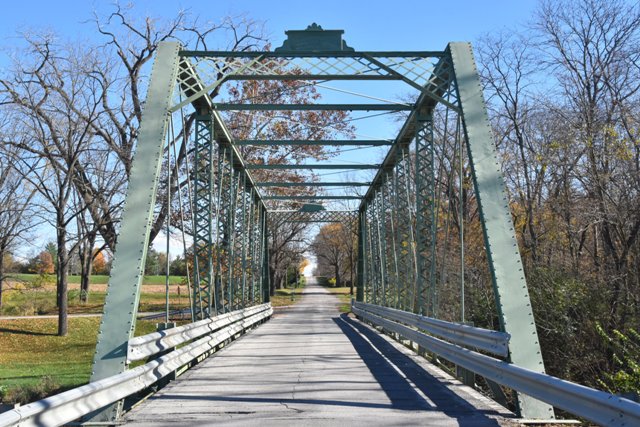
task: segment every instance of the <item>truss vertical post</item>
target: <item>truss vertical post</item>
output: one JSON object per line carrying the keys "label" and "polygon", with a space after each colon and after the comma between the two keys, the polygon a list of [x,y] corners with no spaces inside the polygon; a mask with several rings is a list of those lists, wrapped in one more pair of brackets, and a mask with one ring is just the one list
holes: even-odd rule
{"label": "truss vertical post", "polygon": [[[178,70],[180,44],[176,42],[164,42],[159,45],[151,74],[143,116],[140,127],[136,152],[132,167],[117,247],[115,248],[113,265],[108,287],[92,368],[91,381],[96,381],[123,372],[126,368],[127,344],[134,332],[146,257],[148,246],[162,161],[162,155],[168,123],[170,102],[172,98]],[[112,423],[118,420],[121,409],[121,403],[115,403],[89,416],[92,422]]]}
{"label": "truss vertical post", "polygon": [[382,186],[375,197],[376,202],[377,242],[380,266],[380,275],[379,288],[378,288],[381,298],[380,304],[384,306],[389,306],[389,282],[388,278],[389,260],[386,241],[387,240],[384,196]]}
{"label": "truss vertical post", "polygon": [[215,313],[220,315],[224,310],[224,283],[223,279],[224,275],[223,266],[228,265],[227,261],[226,244],[226,202],[228,195],[228,187],[230,184],[230,179],[229,175],[230,169],[230,165],[227,159],[227,146],[218,147],[217,160],[217,191],[215,217],[216,236],[215,237],[215,249],[214,254],[215,258],[214,273],[214,295]]}
{"label": "truss vertical post", "polygon": [[252,252],[253,250],[251,265],[252,263],[252,287],[251,300],[252,304],[256,304],[262,297],[259,292],[261,284],[262,270],[262,247],[263,241],[262,237],[261,222],[262,218],[261,213],[262,212],[261,207],[255,200],[256,195],[254,191],[254,213],[253,226],[254,228],[252,240]]}
{"label": "truss vertical post", "polygon": [[357,223],[357,277],[356,300],[360,302],[364,302],[364,286],[365,282],[364,273],[365,268],[364,251],[365,229],[365,215],[362,210],[358,212]]}
{"label": "truss vertical post", "polygon": [[[528,290],[509,207],[506,186],[502,176],[486,108],[471,46],[469,43],[449,43],[448,50],[452,59],[463,121],[463,125],[471,171],[483,229],[486,252],[491,274],[502,329],[511,335],[509,348],[511,361],[519,366],[538,372],[544,372],[544,366]],[[554,415],[552,406],[519,393],[519,406],[521,415],[526,418],[552,419]]]}
{"label": "truss vertical post", "polygon": [[[400,303],[402,290],[399,273],[398,262],[398,237],[396,233],[397,225],[397,213],[395,209],[393,197],[397,191],[396,184],[395,175],[390,172],[380,190],[382,208],[385,215],[383,223],[385,227],[385,259],[387,262],[387,276],[388,296],[389,306],[397,309],[401,309]],[[386,250],[390,247],[390,253]]]}
{"label": "truss vertical post", "polygon": [[255,276],[255,272],[254,265],[256,240],[255,217],[256,212],[254,202],[254,190],[252,189],[247,192],[246,196],[248,207],[247,230],[246,235],[245,244],[249,246],[245,258],[246,266],[244,268],[245,279],[244,279],[246,288],[243,292],[243,307],[254,303],[253,292],[253,288]]}
{"label": "truss vertical post", "polygon": [[417,240],[416,244],[417,260],[417,311],[428,316],[435,316],[437,309],[437,292],[435,272],[436,262],[435,252],[436,244],[435,190],[433,130],[433,123],[431,115],[422,115],[417,118],[416,135],[416,172],[415,176],[416,198],[416,229]]}
{"label": "truss vertical post", "polygon": [[367,210],[369,237],[370,269],[370,280],[371,298],[370,302],[373,304],[381,304],[380,289],[381,276],[380,271],[382,268],[380,261],[379,250],[378,228],[377,207],[375,194],[368,204]]}
{"label": "truss vertical post", "polygon": [[235,248],[234,252],[235,256],[234,282],[233,297],[232,302],[233,310],[239,309],[242,305],[242,293],[244,289],[244,277],[245,255],[245,238],[248,230],[245,228],[246,210],[246,193],[245,189],[246,181],[246,174],[239,171],[238,182],[238,190],[237,195],[238,199],[236,207],[236,215],[234,227],[235,233]]}
{"label": "truss vertical post", "polygon": [[213,255],[214,234],[213,229],[214,199],[214,133],[211,116],[206,116],[197,116],[195,124],[195,162],[193,178],[193,219],[194,231],[193,235],[194,263],[193,311],[196,319],[200,320],[211,316],[212,303]]}
{"label": "truss vertical post", "polygon": [[223,147],[219,156],[219,177],[221,188],[220,194],[219,225],[219,241],[217,249],[218,257],[218,263],[217,268],[219,276],[219,292],[217,300],[218,306],[218,313],[229,311],[230,304],[229,293],[232,285],[233,271],[234,266],[233,261],[233,247],[234,225],[233,220],[235,212],[236,186],[236,174],[233,167],[231,151],[229,147]]}
{"label": "truss vertical post", "polygon": [[415,308],[415,277],[414,252],[415,248],[412,213],[410,208],[409,191],[409,181],[410,177],[409,164],[409,150],[408,146],[402,146],[397,148],[397,158],[394,178],[396,182],[395,187],[395,203],[397,238],[396,248],[398,261],[398,271],[399,281],[398,285],[402,290],[400,296],[401,298],[400,303],[403,310],[413,311]]}
{"label": "truss vertical post", "polygon": [[238,197],[240,176],[237,170],[233,166],[232,152],[229,150],[229,161],[231,169],[231,179],[229,197],[229,201],[226,230],[228,242],[228,263],[227,286],[225,294],[226,301],[225,306],[225,311],[228,312],[233,310],[236,285],[237,269],[237,241],[236,230]]}
{"label": "truss vertical post", "polygon": [[266,209],[262,208],[261,211],[261,226],[262,248],[263,259],[262,260],[262,278],[261,282],[263,303],[270,302],[270,271],[269,248],[268,242],[267,215]]}

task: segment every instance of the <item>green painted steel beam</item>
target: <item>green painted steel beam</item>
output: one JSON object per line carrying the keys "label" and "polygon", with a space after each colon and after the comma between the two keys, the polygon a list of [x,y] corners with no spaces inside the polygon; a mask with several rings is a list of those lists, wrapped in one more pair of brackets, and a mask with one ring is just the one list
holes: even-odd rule
{"label": "green painted steel beam", "polygon": [[361,74],[246,74],[238,75],[234,74],[227,77],[226,80],[274,80],[297,81],[303,80],[324,81],[335,81],[339,80],[350,81],[399,81],[403,78],[393,75]]}
{"label": "green painted steel beam", "polygon": [[365,217],[363,213],[359,211],[358,215],[357,242],[357,275],[356,300],[360,302],[364,302],[364,287],[365,283],[364,274],[364,255],[364,241]]}
{"label": "green painted steel beam", "polygon": [[276,164],[272,165],[268,164],[248,164],[244,167],[249,170],[285,170],[306,169],[343,170],[356,170],[377,169],[382,165],[378,164],[355,164],[357,165],[349,164],[306,164],[302,165],[280,164]]}
{"label": "green painted steel beam", "polygon": [[414,107],[411,105],[397,104],[257,104],[238,104],[218,103],[214,105],[214,109],[218,111],[411,111]]}
{"label": "green painted steel beam", "polygon": [[[476,66],[471,45],[467,43],[450,43],[448,49],[451,55],[462,113],[463,127],[485,242],[485,248],[491,274],[499,317],[502,329],[511,335],[509,346],[511,362],[521,367],[537,372],[544,372],[545,370],[528,290],[511,214],[506,186],[500,170],[500,164],[482,91],[482,87]],[[526,395],[518,393],[520,413],[524,418],[541,419],[552,419],[554,415],[552,406]]]}
{"label": "green painted steel beam", "polygon": [[309,196],[263,196],[263,200],[359,200],[363,198],[360,196],[323,196],[311,195]]}
{"label": "green painted steel beam", "polygon": [[387,58],[427,58],[431,57],[436,58],[446,56],[445,51],[363,51],[359,52],[355,51],[326,51],[322,52],[312,51],[282,52],[269,52],[249,51],[245,52],[239,51],[202,51],[184,50],[180,52],[180,56],[187,57],[246,58],[254,58],[262,56],[266,58],[288,58],[286,59],[314,57],[325,58],[341,58],[345,57],[354,58],[361,58],[365,56]]}
{"label": "green painted steel beam", "polygon": [[292,182],[255,182],[256,187],[332,187],[355,186],[368,186],[372,183],[368,182],[302,182],[298,183]]}
{"label": "green painted steel beam", "polygon": [[214,241],[214,230],[213,225],[217,218],[215,207],[215,158],[217,154],[217,144],[213,144],[214,138],[211,116],[198,116],[195,121],[194,148],[195,152],[192,185],[192,212],[194,248],[193,267],[193,286],[192,311],[195,320],[201,320],[211,316],[212,303],[215,298],[212,292],[213,265],[214,253],[212,249]]}
{"label": "green painted steel beam", "polygon": [[[213,102],[210,97],[208,92],[204,90],[204,85],[190,61],[181,61],[179,65],[179,72],[182,91],[188,96],[197,93],[205,93],[202,97],[194,99],[191,104],[198,114],[211,115],[213,122],[213,127],[216,137],[216,141],[221,148],[228,147],[231,149],[233,167],[246,173],[244,158],[236,146],[234,140],[220,115],[217,111],[212,111]],[[249,174],[246,183],[248,188],[254,188],[253,177]],[[259,201],[261,195],[259,191],[255,191],[255,199]],[[265,210],[266,206],[262,205]]]}
{"label": "green painted steel beam", "polygon": [[393,145],[393,140],[237,140],[234,145],[243,146],[251,145],[256,146],[268,146],[289,145],[293,146],[304,145],[343,146],[388,146]]}
{"label": "green painted steel beam", "polygon": [[[416,103],[416,107],[408,116],[393,144],[384,159],[381,168],[374,177],[372,185],[369,189],[359,209],[364,210],[366,202],[373,199],[375,193],[384,182],[389,171],[395,167],[397,159],[396,151],[401,147],[410,145],[415,136],[417,119],[420,115],[430,114],[437,103],[437,101],[423,92],[419,97]],[[453,71],[451,66],[449,57],[441,57],[432,74],[429,80],[432,84],[439,88],[435,94],[440,98],[449,87],[445,84],[449,79],[450,75]]]}
{"label": "green painted steel beam", "polygon": [[292,215],[296,214],[307,215],[351,215],[355,216],[359,211],[345,210],[324,210],[316,212],[302,212],[298,210],[269,210],[268,213],[273,216],[282,215]]}
{"label": "green painted steel beam", "polygon": [[[127,346],[134,333],[146,258],[161,168],[169,117],[167,113],[171,103],[178,71],[180,44],[176,42],[164,42],[159,44],[151,75],[134,158],[123,211],[122,221],[107,290],[90,379],[94,382],[124,372],[127,368]],[[91,423],[113,424],[117,421],[121,410],[121,402],[106,407],[91,416]]]}

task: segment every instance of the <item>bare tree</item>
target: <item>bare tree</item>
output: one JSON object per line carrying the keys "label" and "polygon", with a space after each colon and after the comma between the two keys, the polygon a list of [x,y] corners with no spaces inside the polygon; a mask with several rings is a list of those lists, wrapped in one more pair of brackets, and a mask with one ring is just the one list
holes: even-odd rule
{"label": "bare tree", "polygon": [[269,257],[270,292],[272,296],[276,289],[281,289],[285,286],[284,279],[286,275],[287,268],[292,265],[299,265],[306,248],[305,234],[309,227],[309,224],[298,222],[279,222],[276,220],[269,221],[269,241],[268,245]]}
{"label": "bare tree", "polygon": [[[10,142],[17,148],[13,161],[21,165],[25,178],[48,204],[51,211],[56,232],[57,258],[56,268],[57,302],[59,314],[58,335],[63,336],[68,332],[67,311],[68,300],[67,296],[70,243],[69,226],[82,209],[74,211],[72,200],[75,189],[73,181],[77,171],[82,168],[82,154],[88,150],[93,138],[89,124],[99,113],[100,100],[93,80],[85,74],[77,72],[90,52],[79,52],[71,48],[58,48],[49,37],[27,37],[32,54],[29,60],[15,60],[12,78],[0,79],[0,84],[6,97],[6,103],[16,108],[14,117],[21,131],[16,140]],[[90,120],[86,120],[75,113],[82,109]],[[57,88],[67,88],[63,95]],[[61,50],[64,54],[56,55],[57,48]]]}
{"label": "bare tree", "polygon": [[328,268],[333,271],[333,275],[336,281],[336,286],[340,287],[342,284],[342,276],[349,273],[351,277],[351,292],[353,295],[353,278],[355,263],[355,259],[354,255],[357,248],[356,236],[351,227],[342,223],[332,223],[322,226],[312,243],[311,247],[318,260],[318,269],[322,271]]}
{"label": "bare tree", "polygon": [[640,196],[637,183],[640,172],[637,159],[640,150],[636,133],[626,125],[633,116],[631,112],[637,105],[640,88],[640,6],[619,0],[604,2],[593,0],[572,0],[559,2],[546,1],[541,6],[536,25],[541,38],[541,46],[548,59],[549,69],[556,75],[560,91],[571,111],[566,117],[577,139],[575,143],[579,148],[580,158],[574,179],[577,187],[583,191],[588,210],[592,212],[591,229],[595,243],[593,255],[597,265],[606,266],[599,271],[611,282],[611,290],[608,297],[611,311],[607,327],[609,332],[621,324],[625,324],[629,311],[624,306],[630,295],[630,253],[640,235]]}
{"label": "bare tree", "polygon": [[0,139],[2,146],[0,150],[0,307],[2,307],[2,297],[4,282],[6,278],[5,269],[5,255],[15,250],[20,243],[26,241],[30,231],[37,221],[31,210],[31,201],[35,194],[35,190],[26,184],[25,180],[20,171],[16,169],[17,165],[13,161],[13,147],[5,142],[11,138],[4,130]]}

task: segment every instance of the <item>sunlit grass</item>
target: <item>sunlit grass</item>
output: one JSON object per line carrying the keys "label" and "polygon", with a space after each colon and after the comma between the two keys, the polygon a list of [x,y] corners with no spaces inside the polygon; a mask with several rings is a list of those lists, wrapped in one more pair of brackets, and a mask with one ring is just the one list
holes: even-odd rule
{"label": "sunlit grass", "polygon": [[[89,379],[100,319],[96,318],[69,318],[69,334],[64,337],[56,336],[57,328],[57,319],[36,319],[0,320],[0,383],[3,389],[0,396],[12,396],[14,389],[34,387],[46,376],[62,390],[72,388],[87,383]],[[136,325],[136,335],[142,335],[155,331],[155,321],[145,321],[139,320]]]}

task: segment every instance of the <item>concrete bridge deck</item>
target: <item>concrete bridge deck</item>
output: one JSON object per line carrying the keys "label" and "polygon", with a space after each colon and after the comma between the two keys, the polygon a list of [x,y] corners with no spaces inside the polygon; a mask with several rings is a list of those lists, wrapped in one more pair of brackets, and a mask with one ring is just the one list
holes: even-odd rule
{"label": "concrete bridge deck", "polygon": [[487,398],[460,383],[412,352],[360,322],[338,312],[338,299],[312,281],[304,290],[301,301],[192,369],[125,416],[127,424],[134,426],[219,425],[257,426],[306,425],[372,426],[377,425],[498,426],[512,425],[508,412]]}

